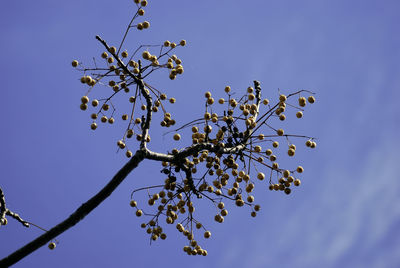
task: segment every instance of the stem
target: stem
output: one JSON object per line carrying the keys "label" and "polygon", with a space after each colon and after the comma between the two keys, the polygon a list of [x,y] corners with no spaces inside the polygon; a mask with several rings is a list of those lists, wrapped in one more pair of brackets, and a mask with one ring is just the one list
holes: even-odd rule
{"label": "stem", "polygon": [[0,267],[8,267],[16,263],[39,248],[47,243],[79,222],[99,205],[108,197],[112,194],[114,190],[118,187],[131,171],[136,168],[145,156],[145,152],[139,149],[135,154],[114,176],[108,184],[101,189],[98,193],[83,204],[73,213],[66,219],[45,233],[8,256],[1,260],[0,261]]}

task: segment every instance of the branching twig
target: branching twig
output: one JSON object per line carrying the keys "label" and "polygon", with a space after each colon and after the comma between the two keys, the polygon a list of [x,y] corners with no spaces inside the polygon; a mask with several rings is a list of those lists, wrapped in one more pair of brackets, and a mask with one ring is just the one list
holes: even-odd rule
{"label": "branching twig", "polygon": [[7,221],[5,217],[6,215],[11,217],[20,222],[23,226],[28,227],[30,226],[28,222],[24,221],[17,213],[13,212],[6,207],[5,197],[3,191],[1,187],[0,188],[0,225],[4,225],[8,222]]}

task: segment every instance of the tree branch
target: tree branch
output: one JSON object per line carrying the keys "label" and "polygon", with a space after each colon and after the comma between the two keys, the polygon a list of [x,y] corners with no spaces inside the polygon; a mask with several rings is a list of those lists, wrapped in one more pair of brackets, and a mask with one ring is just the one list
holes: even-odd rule
{"label": "tree branch", "polygon": [[145,152],[142,150],[138,150],[135,154],[114,176],[109,183],[94,196],[85,203],[83,204],[73,213],[66,219],[45,233],[8,256],[1,260],[0,261],[0,267],[9,267],[47,243],[79,222],[105,200],[122,182],[132,170],[136,168],[145,156]]}
{"label": "tree branch", "polygon": [[30,226],[29,223],[22,219],[19,215],[19,214],[13,212],[6,207],[5,197],[3,191],[0,186],[0,227],[1,225],[5,225],[7,224],[7,220],[5,217],[6,215],[11,217],[20,222],[23,226],[28,227]]}

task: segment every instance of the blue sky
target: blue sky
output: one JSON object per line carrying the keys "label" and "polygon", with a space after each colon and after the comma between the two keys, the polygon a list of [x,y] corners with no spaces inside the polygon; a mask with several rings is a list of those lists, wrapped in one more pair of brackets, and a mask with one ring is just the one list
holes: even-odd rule
{"label": "blue sky", "polygon": [[[302,120],[290,120],[281,125],[287,130],[317,137],[318,147],[312,151],[299,148],[296,158],[305,168],[301,187],[288,196],[268,191],[266,186],[256,187],[256,201],[262,205],[262,212],[252,219],[247,209],[232,208],[223,225],[213,222],[213,212],[207,204],[199,204],[199,214],[212,232],[212,239],[201,242],[210,254],[206,257],[186,256],[182,250],[186,242],[172,227],[167,229],[168,239],[149,245],[148,237],[139,226],[142,220],[137,218],[129,206],[130,192],[135,188],[158,183],[165,178],[160,176],[158,163],[145,162],[128,177],[112,196],[80,223],[60,236],[56,250],[50,252],[45,246],[23,260],[14,267],[144,267],[161,265],[183,267],[371,267],[400,267],[400,179],[398,173],[400,117],[398,109],[400,78],[400,38],[395,26],[400,24],[398,15],[399,5],[397,1],[189,1],[150,1],[144,17],[152,23],[149,30],[130,34],[125,48],[132,51],[142,44],[158,44],[167,39],[172,41],[187,40],[188,45],[175,53],[184,61],[185,74],[172,82],[163,70],[148,79],[148,83],[176,98],[178,103],[168,106],[179,125],[201,116],[204,110],[203,93],[210,90],[217,96],[224,96],[223,87],[228,84],[239,93],[259,79],[265,96],[271,99],[278,96],[278,87],[284,94],[304,88],[316,92],[317,103],[308,107]],[[26,219],[46,228],[53,227],[99,190],[127,160],[122,153],[116,154],[115,142],[121,135],[124,126],[117,124],[90,131],[90,113],[79,111],[80,98],[87,91],[79,82],[80,73],[72,69],[70,63],[75,58],[89,65],[93,56],[98,57],[103,49],[94,38],[97,33],[111,44],[119,42],[131,15],[136,10],[131,1],[39,1],[15,1],[4,3],[0,11],[2,103],[0,109],[2,120],[0,165],[2,172],[0,184],[5,192],[8,206]],[[6,256],[42,233],[36,228],[27,229],[11,219],[8,225],[0,228],[0,257]],[[150,149],[164,152],[176,146],[169,135],[162,137],[163,129],[154,128]]]}

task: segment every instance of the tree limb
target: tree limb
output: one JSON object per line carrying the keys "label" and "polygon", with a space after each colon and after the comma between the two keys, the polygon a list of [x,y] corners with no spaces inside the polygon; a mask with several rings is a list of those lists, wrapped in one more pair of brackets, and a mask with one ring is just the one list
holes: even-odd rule
{"label": "tree limb", "polygon": [[0,261],[0,267],[9,267],[47,243],[79,222],[106,199],[122,182],[132,170],[136,168],[145,156],[145,152],[142,150],[138,150],[135,154],[114,176],[109,183],[94,196],[85,203],[83,204],[73,213],[66,219],[45,233],[8,256],[1,260]]}

